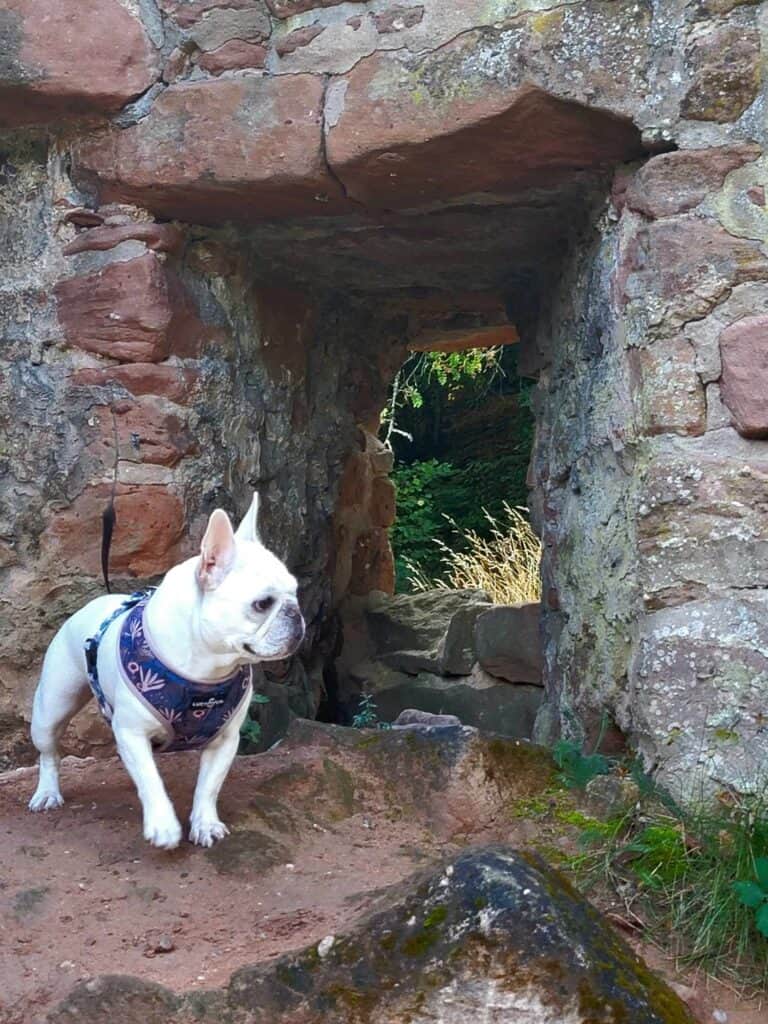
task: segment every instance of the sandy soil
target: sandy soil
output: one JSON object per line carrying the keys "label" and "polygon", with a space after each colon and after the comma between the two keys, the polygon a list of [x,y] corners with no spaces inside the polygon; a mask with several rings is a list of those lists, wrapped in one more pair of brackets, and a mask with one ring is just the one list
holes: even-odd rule
{"label": "sandy soil", "polygon": [[[264,828],[270,812],[253,805],[248,793],[284,772],[288,759],[279,753],[237,761],[221,799],[220,815],[233,829],[233,835],[209,851],[185,843],[172,853],[153,850],[141,837],[137,798],[119,762],[66,759],[62,788],[68,801],[61,810],[38,815],[27,812],[26,803],[34,787],[35,771],[24,768],[0,778],[0,831],[3,853],[0,887],[4,940],[0,946],[0,1020],[5,1024],[34,1022],[81,977],[117,971],[160,982],[174,989],[210,988],[225,982],[235,969],[307,944],[337,931],[368,907],[368,895],[400,879],[437,853],[435,839],[421,825],[370,819],[380,808],[359,812],[340,822],[329,820],[322,806],[307,830],[286,820]],[[176,810],[188,810],[196,765],[194,755],[175,755],[160,762]]]}
{"label": "sandy soil", "polygon": [[[345,772],[329,762],[321,749],[279,748],[265,755],[237,759],[223,792],[219,811],[234,833],[210,851],[186,843],[171,853],[153,850],[141,837],[137,797],[118,760],[65,759],[62,776],[65,808],[36,816],[25,809],[36,779],[35,769],[20,769],[0,775],[0,833],[3,853],[0,871],[0,1021],[4,1024],[37,1024],[80,978],[115,972],[136,975],[179,991],[220,986],[238,967],[267,959],[343,930],[371,904],[377,892],[461,844],[495,839],[523,846],[531,839],[530,822],[463,821],[460,840],[421,814],[402,813],[382,786],[357,784],[352,796]],[[726,1011],[728,1024],[768,1024],[768,1010],[736,1002],[729,991],[718,989],[709,997],[696,985],[703,1021],[710,1022],[714,1007]],[[178,812],[188,814],[196,766],[196,755],[173,755],[158,760]],[[654,950],[640,949],[669,975],[669,967]]]}

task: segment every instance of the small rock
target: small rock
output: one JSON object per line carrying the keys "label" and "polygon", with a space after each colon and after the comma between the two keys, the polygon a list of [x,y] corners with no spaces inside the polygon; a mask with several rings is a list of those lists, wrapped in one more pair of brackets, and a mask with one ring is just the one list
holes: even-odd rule
{"label": "small rock", "polygon": [[162,954],[172,952],[175,948],[175,944],[170,935],[165,934],[161,934],[157,939],[150,942],[145,950],[144,955],[150,958],[157,954]]}
{"label": "small rock", "polygon": [[611,817],[626,811],[639,800],[639,789],[637,785],[632,779],[619,777],[611,775],[601,775],[593,778],[586,784],[586,795],[591,808],[599,816]]}
{"label": "small rock", "polygon": [[449,714],[435,714],[417,709],[411,708],[402,710],[393,724],[392,728],[459,727],[462,723],[457,716]]}
{"label": "small rock", "polygon": [[327,956],[331,950],[335,942],[335,936],[331,935],[327,935],[318,943],[317,950],[318,955],[321,959]]}
{"label": "small rock", "polygon": [[712,1014],[712,1019],[718,1024],[727,1024],[728,1020],[728,1013],[721,1009],[715,1009]]}

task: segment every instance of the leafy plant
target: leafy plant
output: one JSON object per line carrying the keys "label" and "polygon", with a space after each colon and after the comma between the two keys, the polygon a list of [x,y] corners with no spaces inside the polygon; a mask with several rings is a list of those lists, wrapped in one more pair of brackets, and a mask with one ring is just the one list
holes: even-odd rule
{"label": "leafy plant", "polygon": [[768,938],[768,857],[756,857],[755,862],[755,881],[738,881],[733,884],[733,888],[741,904],[754,912],[754,919],[755,927],[761,935]]}
{"label": "leafy plant", "polygon": [[612,761],[604,755],[595,752],[591,754],[584,754],[579,746],[568,740],[560,740],[554,746],[552,751],[555,762],[560,770],[560,779],[567,787],[583,789],[591,779],[599,775],[608,774],[612,765]]}
{"label": "leafy plant", "polygon": [[271,701],[268,696],[258,693],[253,693],[248,712],[240,730],[240,734],[241,740],[251,745],[258,745],[261,739],[262,733],[262,729],[260,723],[252,715],[253,709],[259,705],[267,704]]}
{"label": "leafy plant", "polygon": [[450,353],[437,351],[412,353],[396,375],[390,390],[389,400],[381,415],[383,441],[391,447],[395,436],[411,437],[399,424],[403,408],[420,409],[424,406],[426,393],[433,389],[436,384],[450,400],[469,384],[480,383],[479,392],[484,393],[498,376],[503,375],[502,362],[503,347],[468,349]]}
{"label": "leafy plant", "polygon": [[674,883],[685,875],[688,868],[688,853],[685,843],[684,834],[678,821],[652,823],[640,830],[629,843],[623,847],[623,856],[626,862],[630,863],[632,872],[642,884],[649,888],[663,889]]}
{"label": "leafy plant", "polygon": [[358,711],[353,717],[352,722],[352,726],[356,728],[368,728],[389,729],[389,723],[379,722],[378,712],[378,708],[372,695],[364,692],[359,699]]}

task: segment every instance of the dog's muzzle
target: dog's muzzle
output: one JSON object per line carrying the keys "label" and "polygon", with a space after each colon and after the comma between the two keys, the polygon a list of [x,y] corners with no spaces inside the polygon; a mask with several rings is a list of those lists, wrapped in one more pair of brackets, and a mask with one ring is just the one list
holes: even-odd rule
{"label": "dog's muzzle", "polygon": [[289,627],[290,633],[289,643],[291,648],[291,654],[295,651],[301,643],[305,634],[305,622],[298,606],[292,605],[284,610],[283,614]]}

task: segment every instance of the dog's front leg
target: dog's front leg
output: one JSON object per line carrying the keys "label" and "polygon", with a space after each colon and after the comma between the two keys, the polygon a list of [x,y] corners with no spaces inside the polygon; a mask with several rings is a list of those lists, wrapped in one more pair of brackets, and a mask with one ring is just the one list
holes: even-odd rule
{"label": "dog's front leg", "polygon": [[230,768],[237,751],[241,724],[247,712],[247,700],[245,711],[234,716],[212,743],[202,751],[199,773],[194,795],[192,811],[190,819],[190,838],[192,842],[207,847],[211,846],[217,840],[229,834],[229,829],[219,820],[217,808],[218,794]]}
{"label": "dog's front leg", "polygon": [[131,729],[125,729],[115,726],[114,731],[119,754],[136,787],[143,808],[143,833],[145,838],[157,848],[174,849],[181,839],[182,830],[174,809],[167,794],[153,757],[150,739],[145,733]]}

